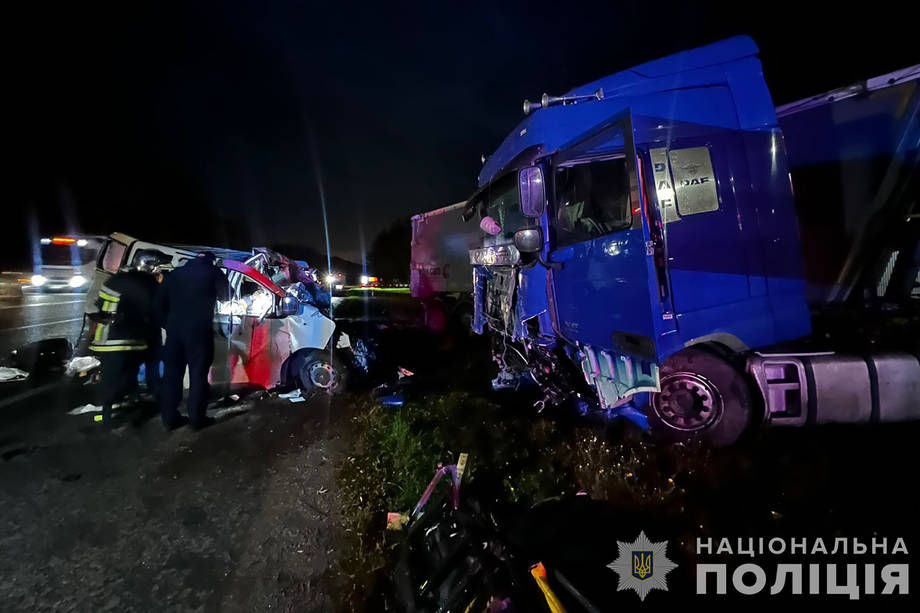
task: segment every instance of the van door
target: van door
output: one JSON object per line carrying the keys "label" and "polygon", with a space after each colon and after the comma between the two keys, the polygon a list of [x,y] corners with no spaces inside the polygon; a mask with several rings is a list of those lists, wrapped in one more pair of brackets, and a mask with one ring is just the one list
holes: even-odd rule
{"label": "van door", "polygon": [[587,379],[594,384],[603,406],[611,406],[619,399],[636,392],[658,389],[657,323],[662,315],[652,249],[648,229],[642,222],[640,194],[631,120],[625,116],[602,127],[556,154],[552,167],[553,204],[550,214],[551,236],[550,262],[561,264],[551,272],[557,332],[581,350],[582,368]]}
{"label": "van door", "polygon": [[109,238],[101,247],[98,254],[90,288],[87,293],[84,310],[86,314],[95,314],[98,310],[96,303],[100,289],[110,277],[120,270],[128,245],[114,238]]}
{"label": "van door", "polygon": [[266,388],[274,387],[280,380],[280,367],[290,354],[291,342],[281,320],[275,317],[279,300],[285,293],[258,271],[244,263],[233,261],[223,261],[222,267],[227,275],[231,291],[231,299],[226,302],[219,302],[215,314],[215,357],[211,374],[211,383],[251,383]]}

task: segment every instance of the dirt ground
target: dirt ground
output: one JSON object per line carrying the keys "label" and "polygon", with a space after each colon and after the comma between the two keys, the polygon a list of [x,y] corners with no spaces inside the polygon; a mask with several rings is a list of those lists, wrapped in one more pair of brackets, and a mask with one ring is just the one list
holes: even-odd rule
{"label": "dirt ground", "polygon": [[325,398],[297,404],[278,399],[243,402],[214,426],[197,434],[186,427],[168,435],[156,418],[117,433],[105,433],[86,416],[67,416],[58,405],[66,392],[59,390],[32,400],[20,414],[7,414],[0,437],[3,458],[0,464],[0,611],[321,611],[335,609],[331,570],[340,552],[341,528],[334,477],[348,440],[347,399],[331,407]]}

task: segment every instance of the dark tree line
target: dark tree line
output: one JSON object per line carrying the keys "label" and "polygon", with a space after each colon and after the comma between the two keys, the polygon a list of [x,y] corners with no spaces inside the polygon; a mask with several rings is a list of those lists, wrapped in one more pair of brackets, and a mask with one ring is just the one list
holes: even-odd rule
{"label": "dark tree line", "polygon": [[380,232],[373,241],[368,256],[368,274],[378,276],[384,283],[409,283],[409,266],[411,247],[411,223],[409,217],[404,217],[397,220],[389,227]]}

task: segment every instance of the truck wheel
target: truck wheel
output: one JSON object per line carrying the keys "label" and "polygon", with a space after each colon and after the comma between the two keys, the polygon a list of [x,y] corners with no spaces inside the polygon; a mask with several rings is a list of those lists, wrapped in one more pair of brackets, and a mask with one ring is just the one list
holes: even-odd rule
{"label": "truck wheel", "polygon": [[661,392],[652,394],[649,413],[649,422],[653,433],[667,439],[675,440],[698,439],[717,447],[728,446],[736,442],[751,422],[752,402],[749,388],[742,374],[724,359],[701,348],[688,348],[669,357],[662,365],[660,373]]}
{"label": "truck wheel", "polygon": [[342,363],[327,351],[321,350],[313,350],[307,354],[298,371],[298,380],[301,390],[306,393],[323,392],[330,395],[336,395],[342,392],[345,388],[347,373]]}

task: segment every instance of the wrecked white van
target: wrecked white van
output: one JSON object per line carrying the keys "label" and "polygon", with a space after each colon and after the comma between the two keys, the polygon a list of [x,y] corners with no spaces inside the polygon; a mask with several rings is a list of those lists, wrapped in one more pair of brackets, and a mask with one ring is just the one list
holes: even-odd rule
{"label": "wrecked white van", "polygon": [[336,354],[350,350],[350,338],[342,332],[335,336],[336,324],[314,303],[296,292],[284,289],[255,267],[262,254],[257,254],[246,262],[223,260],[219,265],[226,271],[231,290],[230,300],[218,303],[215,318],[215,359],[211,377],[214,383],[250,383],[268,389],[281,385],[296,384],[306,390],[321,390],[335,394],[344,388],[346,370]]}
{"label": "wrecked white van", "polygon": [[[267,389],[295,385],[307,391],[340,392],[344,387],[347,374],[345,365],[354,362],[355,356],[349,336],[338,330],[321,300],[315,300],[316,294],[305,291],[304,282],[312,279],[312,272],[306,265],[264,248],[246,252],[207,247],[162,244],[142,241],[121,233],[113,233],[99,255],[92,285],[88,293],[85,310],[87,315],[95,313],[99,289],[109,277],[123,267],[130,266],[141,251],[156,251],[162,254],[164,263],[174,268],[182,265],[200,251],[207,250],[217,255],[219,267],[227,274],[230,290],[229,299],[216,304],[214,324],[215,357],[209,379],[214,384],[250,384]],[[94,323],[87,317],[82,338],[92,338]],[[85,353],[85,343],[78,343],[81,353]]]}

